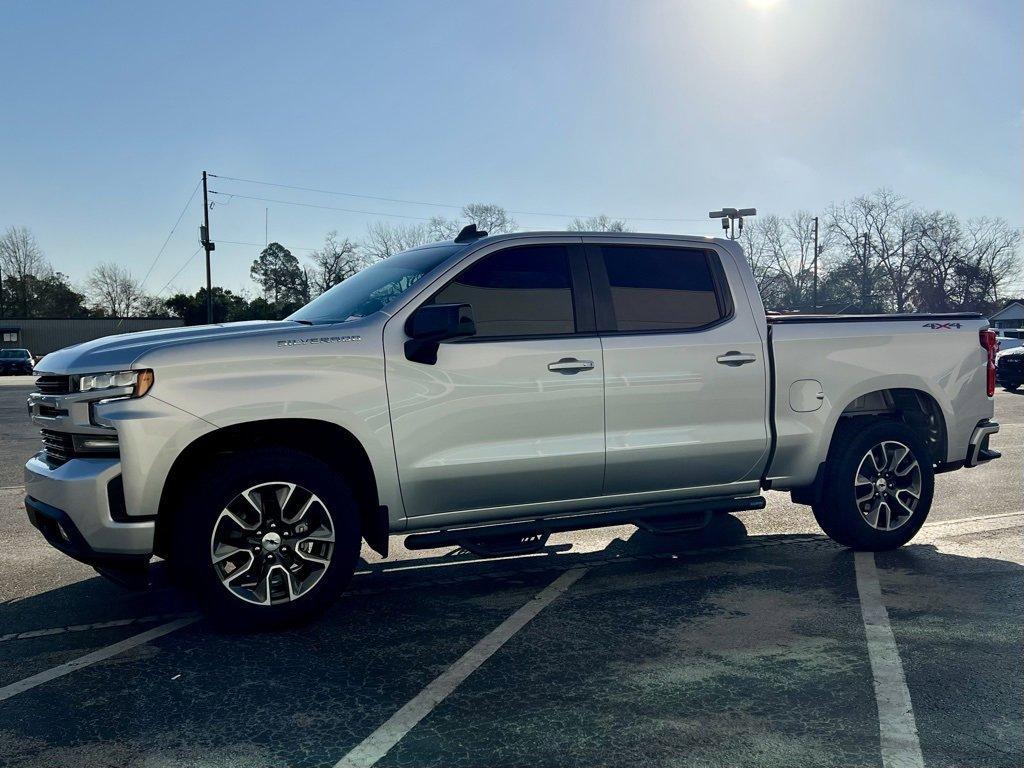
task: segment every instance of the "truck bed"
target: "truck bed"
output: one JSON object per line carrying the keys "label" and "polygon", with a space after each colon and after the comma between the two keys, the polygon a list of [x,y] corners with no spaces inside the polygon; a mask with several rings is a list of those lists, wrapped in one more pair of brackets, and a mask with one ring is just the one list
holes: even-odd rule
{"label": "truck bed", "polygon": [[991,403],[986,394],[986,354],[978,335],[989,323],[979,313],[944,313],[938,314],[868,315],[767,315],[768,347],[771,363],[769,404],[774,432],[774,449],[767,476],[773,487],[787,489],[810,483],[827,453],[834,426],[845,410],[869,408],[872,394],[888,390],[923,390],[934,402],[943,423],[934,426],[948,435],[937,462],[963,461],[972,432],[981,420],[991,416]]}
{"label": "truck bed", "polygon": [[810,314],[793,314],[789,315],[766,313],[767,322],[772,325],[802,323],[844,323],[853,322],[908,321],[916,320],[925,321],[944,321],[979,320],[984,316],[979,313],[963,312],[961,313],[911,313],[889,314],[838,314],[832,315]]}

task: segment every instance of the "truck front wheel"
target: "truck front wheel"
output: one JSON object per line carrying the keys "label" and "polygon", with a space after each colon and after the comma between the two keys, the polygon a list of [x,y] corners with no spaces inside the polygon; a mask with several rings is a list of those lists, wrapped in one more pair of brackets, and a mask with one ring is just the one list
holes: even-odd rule
{"label": "truck front wheel", "polygon": [[211,618],[226,627],[253,628],[282,626],[307,620],[325,610],[346,586],[354,573],[360,549],[357,507],[349,487],[335,471],[312,456],[285,448],[268,448],[224,455],[215,459],[182,495],[182,503],[174,518],[172,564]]}
{"label": "truck front wheel", "polygon": [[855,549],[877,551],[897,548],[910,541],[924,523],[930,509],[934,488],[934,471],[928,449],[916,434],[904,424],[889,420],[880,420],[865,426],[863,421],[851,421],[837,430],[826,467],[820,500],[812,506],[815,517],[826,534],[839,543]]}

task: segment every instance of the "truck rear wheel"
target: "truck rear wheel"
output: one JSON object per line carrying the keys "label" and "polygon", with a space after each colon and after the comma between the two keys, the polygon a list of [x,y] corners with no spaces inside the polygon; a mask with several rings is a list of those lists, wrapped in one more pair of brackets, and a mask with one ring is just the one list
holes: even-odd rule
{"label": "truck rear wheel", "polygon": [[857,550],[879,551],[897,548],[910,541],[924,523],[930,509],[934,488],[934,472],[931,458],[922,440],[906,425],[890,420],[879,420],[866,426],[862,421],[845,424],[837,430],[826,467],[820,500],[812,506],[815,517],[825,533],[839,543]]}
{"label": "truck rear wheel", "polygon": [[218,623],[229,628],[270,628],[303,622],[324,611],[346,587],[355,570],[360,548],[357,507],[348,485],[333,469],[311,456],[290,449],[268,448],[226,455],[212,462],[186,493],[174,521],[172,566],[194,593],[207,614]]}

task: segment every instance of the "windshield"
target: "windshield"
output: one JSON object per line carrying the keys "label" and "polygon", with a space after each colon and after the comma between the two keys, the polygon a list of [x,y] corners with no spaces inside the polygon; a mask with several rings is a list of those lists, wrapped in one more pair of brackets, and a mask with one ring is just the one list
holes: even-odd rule
{"label": "windshield", "polygon": [[337,322],[362,318],[381,310],[404,294],[424,276],[452,255],[463,249],[464,245],[446,244],[407,251],[388,258],[374,264],[332,288],[288,317],[288,320],[316,323]]}
{"label": "windshield", "polygon": [[6,350],[0,350],[0,359],[28,359],[30,356],[28,350],[22,349],[8,349]]}

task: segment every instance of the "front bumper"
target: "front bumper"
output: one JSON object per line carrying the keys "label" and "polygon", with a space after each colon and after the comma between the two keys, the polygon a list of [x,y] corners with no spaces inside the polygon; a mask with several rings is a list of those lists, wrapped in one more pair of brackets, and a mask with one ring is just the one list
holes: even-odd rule
{"label": "front bumper", "polygon": [[51,509],[59,511],[63,519],[77,532],[86,548],[82,557],[56,544],[47,537],[48,541],[62,551],[85,562],[92,562],[84,558],[120,556],[149,559],[152,552],[155,527],[155,520],[151,519],[129,522],[116,521],[112,515],[111,502],[116,493],[111,491],[111,483],[121,476],[121,465],[119,459],[73,459],[59,466],[53,466],[39,453],[25,464],[25,485],[28,498],[33,501],[37,509]]}
{"label": "front bumper", "polygon": [[72,519],[65,511],[58,509],[27,495],[25,501],[26,512],[31,523],[41,532],[48,543],[70,557],[98,568],[106,568],[122,570],[143,570],[150,560],[149,555],[99,552],[90,546]]}

